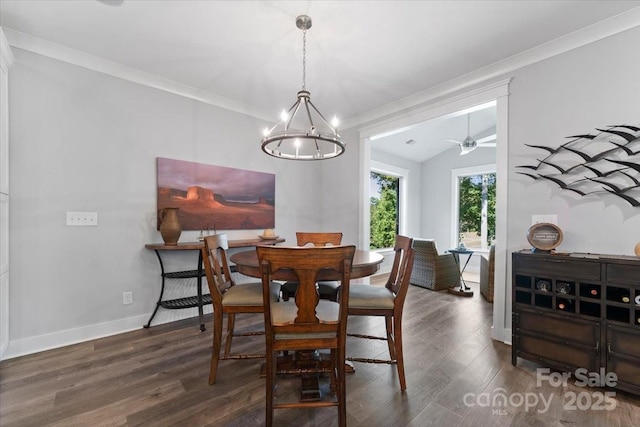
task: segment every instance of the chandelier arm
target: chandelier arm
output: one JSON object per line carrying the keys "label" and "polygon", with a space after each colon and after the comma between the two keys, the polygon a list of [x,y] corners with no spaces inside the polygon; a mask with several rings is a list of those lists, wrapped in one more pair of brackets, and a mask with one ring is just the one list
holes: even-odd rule
{"label": "chandelier arm", "polygon": [[309,104],[313,105],[310,100],[311,99],[306,98],[305,100],[304,98],[304,104],[308,119],[309,119],[310,125],[311,127],[315,127],[311,114],[309,107]]}
{"label": "chandelier arm", "polygon": [[281,122],[276,122],[266,133],[266,135],[268,135],[272,133],[280,123]]}
{"label": "chandelier arm", "polygon": [[293,113],[289,115],[289,120],[285,123],[284,128],[284,133],[288,130],[290,125],[298,111],[300,107],[300,99],[298,99],[294,105],[290,108],[289,112],[291,112],[291,110],[295,110],[294,111]]}
{"label": "chandelier arm", "polygon": [[309,102],[308,102],[311,106],[316,112],[328,127],[332,130],[335,135],[337,135],[337,129],[332,126],[322,114],[309,99]]}

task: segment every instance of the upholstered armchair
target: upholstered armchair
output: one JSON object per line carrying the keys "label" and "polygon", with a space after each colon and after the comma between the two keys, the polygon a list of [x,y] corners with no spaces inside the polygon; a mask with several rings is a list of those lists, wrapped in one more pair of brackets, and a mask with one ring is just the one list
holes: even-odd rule
{"label": "upholstered armchair", "polygon": [[441,290],[450,288],[456,286],[459,282],[460,276],[459,269],[453,254],[449,253],[442,254],[438,254],[435,241],[431,239],[414,239],[413,244],[415,251],[415,256],[413,268],[410,281],[411,284],[427,288],[431,290]]}
{"label": "upholstered armchair", "polygon": [[495,262],[495,246],[491,245],[488,258],[484,256],[480,256],[480,292],[489,302],[493,302],[494,294],[494,284]]}

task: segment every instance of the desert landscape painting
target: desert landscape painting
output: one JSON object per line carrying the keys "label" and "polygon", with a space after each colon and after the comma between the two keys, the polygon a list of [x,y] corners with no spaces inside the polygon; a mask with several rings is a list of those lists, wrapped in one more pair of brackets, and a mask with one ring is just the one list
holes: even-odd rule
{"label": "desert landscape painting", "polygon": [[160,225],[160,211],[167,207],[179,207],[178,216],[183,230],[230,230],[275,228],[275,174],[266,173],[157,157],[157,195],[158,229]]}

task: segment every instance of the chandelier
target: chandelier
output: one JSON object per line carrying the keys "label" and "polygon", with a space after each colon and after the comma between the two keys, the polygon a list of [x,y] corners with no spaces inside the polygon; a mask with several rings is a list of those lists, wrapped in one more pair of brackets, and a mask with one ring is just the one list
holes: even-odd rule
{"label": "chandelier", "polygon": [[303,33],[302,89],[297,93],[297,100],[288,111],[283,110],[279,121],[270,128],[265,129],[262,141],[262,149],[265,153],[274,157],[293,160],[321,160],[337,157],[345,151],[345,144],[337,132],[337,120],[335,116],[330,124],[310,100],[310,92],[306,90],[306,32],[313,25],[310,17],[302,14],[296,18],[296,25]]}

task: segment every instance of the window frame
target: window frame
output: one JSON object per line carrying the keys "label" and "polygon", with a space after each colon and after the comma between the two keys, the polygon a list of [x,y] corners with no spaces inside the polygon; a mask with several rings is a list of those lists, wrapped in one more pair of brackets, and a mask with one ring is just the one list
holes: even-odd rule
{"label": "window frame", "polygon": [[[451,239],[450,243],[452,248],[458,246],[459,232],[459,179],[463,177],[487,174],[496,174],[496,180],[497,178],[497,172],[496,163],[487,164],[461,168],[451,169],[451,181],[452,185],[451,194],[451,203],[452,201],[451,211],[453,215],[451,226]],[[475,252],[488,252],[489,248],[474,249]]]}
{"label": "window frame", "polygon": [[[372,171],[373,172],[399,178],[398,199],[398,234],[406,234],[407,220],[407,202],[406,197],[408,186],[409,170],[393,165],[378,161],[370,161],[369,178]],[[369,231],[371,227],[371,219],[369,216],[368,225]],[[370,200],[371,196],[370,191],[367,190],[368,197],[367,200]],[[382,248],[377,250],[384,250]]]}

